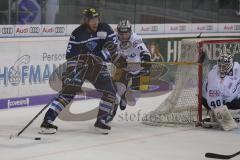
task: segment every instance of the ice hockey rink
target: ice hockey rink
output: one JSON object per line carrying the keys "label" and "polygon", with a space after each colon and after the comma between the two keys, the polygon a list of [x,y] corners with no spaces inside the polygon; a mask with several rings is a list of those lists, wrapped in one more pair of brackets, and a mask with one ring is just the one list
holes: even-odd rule
{"label": "ice hockey rink", "polygon": [[[233,154],[240,150],[240,129],[232,131],[226,132],[218,130],[192,127],[169,127],[149,126],[141,123],[141,117],[146,113],[156,107],[168,94],[156,97],[146,98],[140,98],[135,107],[129,107],[124,111],[119,110],[112,124],[112,129],[109,135],[105,135],[97,134],[93,126],[94,120],[79,122],[67,122],[58,119],[54,122],[60,127],[56,135],[42,135],[38,134],[40,124],[43,118],[44,114],[41,115],[19,137],[9,139],[10,135],[18,133],[44,106],[26,107],[0,111],[0,150],[1,160],[67,160],[65,159],[74,160],[78,159],[85,160],[159,160],[196,160],[209,159],[204,156],[206,152],[210,152],[222,154]],[[73,103],[71,111],[81,113],[97,106],[98,100],[94,100],[77,101]],[[34,140],[35,137],[41,137],[41,140]],[[237,156],[231,159],[240,159],[240,157]]]}

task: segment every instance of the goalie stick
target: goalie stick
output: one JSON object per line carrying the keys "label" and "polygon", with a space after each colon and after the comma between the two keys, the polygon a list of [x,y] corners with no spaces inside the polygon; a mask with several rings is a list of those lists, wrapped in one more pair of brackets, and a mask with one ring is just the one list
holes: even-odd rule
{"label": "goalie stick", "polygon": [[205,157],[209,158],[222,159],[230,159],[240,154],[240,151],[239,151],[235,153],[230,155],[224,155],[220,154],[212,153],[209,152],[205,154]]}

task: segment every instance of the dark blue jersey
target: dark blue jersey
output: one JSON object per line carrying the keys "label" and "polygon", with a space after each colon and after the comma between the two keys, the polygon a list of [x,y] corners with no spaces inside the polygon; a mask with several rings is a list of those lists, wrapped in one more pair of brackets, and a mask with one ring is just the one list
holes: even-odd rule
{"label": "dark blue jersey", "polygon": [[[107,41],[111,41],[115,43],[116,43],[116,36],[114,32],[110,26],[108,24],[104,23],[99,23],[98,27],[96,32],[91,32],[88,30],[86,25],[81,25],[72,32],[68,45],[66,53],[66,58],[67,60],[80,54],[93,54],[103,59],[103,61],[108,61],[109,57],[109,53],[103,50],[103,46]],[[106,37],[99,36],[99,32],[102,36],[102,34],[106,35]]]}

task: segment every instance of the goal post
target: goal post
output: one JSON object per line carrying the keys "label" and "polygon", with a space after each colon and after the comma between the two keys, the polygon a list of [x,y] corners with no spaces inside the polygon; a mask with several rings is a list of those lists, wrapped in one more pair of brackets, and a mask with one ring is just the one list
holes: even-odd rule
{"label": "goal post", "polygon": [[[159,104],[159,106],[152,111],[148,113],[143,117],[142,122],[149,125],[179,125],[184,124],[190,125],[190,124],[194,125],[198,122],[202,122],[202,117],[206,114],[202,102],[203,83],[209,70],[215,65],[218,57],[222,54],[227,52],[235,55],[234,57],[238,58],[237,54],[240,54],[240,39],[236,38],[196,38],[192,39],[183,39],[181,42],[181,53],[179,56],[179,60],[175,64],[175,73],[170,75],[169,73],[164,76],[174,76],[173,87],[170,94],[164,101]],[[159,65],[169,65],[172,63],[166,64],[169,62],[159,62]]]}

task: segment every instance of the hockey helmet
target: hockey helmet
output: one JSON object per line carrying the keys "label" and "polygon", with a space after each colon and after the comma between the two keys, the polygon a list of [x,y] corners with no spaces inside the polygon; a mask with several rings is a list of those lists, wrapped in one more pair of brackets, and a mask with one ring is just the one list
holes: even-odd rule
{"label": "hockey helmet", "polygon": [[129,20],[127,20],[123,19],[125,20],[120,20],[119,24],[117,26],[117,31],[121,33],[128,33],[126,32],[130,33],[132,31],[131,26],[131,24]]}
{"label": "hockey helmet", "polygon": [[125,41],[129,41],[130,37],[131,37],[132,31],[131,24],[129,20],[120,20],[119,24],[117,26],[118,37],[120,41],[125,42]]}
{"label": "hockey helmet", "polygon": [[220,56],[217,63],[218,63],[219,73],[220,71],[220,77],[223,78],[227,75],[230,75],[232,73],[233,63],[233,59],[232,55],[228,53],[225,53],[221,55]]}
{"label": "hockey helmet", "polygon": [[96,8],[88,8],[84,10],[83,13],[83,17],[87,19],[91,19],[96,17],[100,17],[100,15],[97,11]]}
{"label": "hockey helmet", "polygon": [[100,15],[96,9],[97,8],[87,8],[86,10],[85,8],[82,14],[83,15],[82,22],[84,24],[85,24],[91,19],[96,18],[100,18]]}

